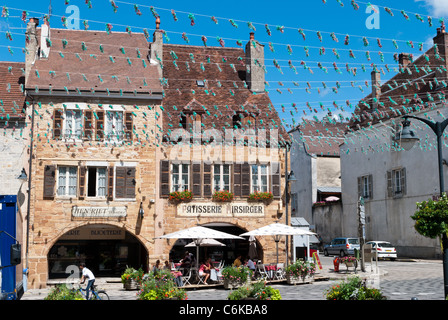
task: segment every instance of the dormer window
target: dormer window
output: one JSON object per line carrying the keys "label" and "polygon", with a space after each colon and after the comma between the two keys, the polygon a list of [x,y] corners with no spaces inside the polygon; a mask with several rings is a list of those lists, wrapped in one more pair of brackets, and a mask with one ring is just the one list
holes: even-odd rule
{"label": "dormer window", "polygon": [[196,80],[196,83],[198,87],[205,87],[205,81],[203,80]]}

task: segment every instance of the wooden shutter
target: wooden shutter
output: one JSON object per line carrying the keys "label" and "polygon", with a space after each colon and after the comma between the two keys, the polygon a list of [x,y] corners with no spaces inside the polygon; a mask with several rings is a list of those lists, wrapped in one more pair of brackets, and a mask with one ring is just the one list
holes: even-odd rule
{"label": "wooden shutter", "polygon": [[160,163],[160,197],[168,197],[170,192],[169,184],[170,170],[170,164],[168,160],[161,160]]}
{"label": "wooden shutter", "polygon": [[83,126],[84,132],[84,138],[88,140],[92,140],[93,136],[93,112],[90,110],[84,110],[84,128]]}
{"label": "wooden shutter", "polygon": [[44,188],[43,197],[46,198],[54,198],[55,177],[55,173],[56,167],[53,165],[46,165],[44,169]]}
{"label": "wooden shutter", "polygon": [[211,197],[212,195],[212,165],[208,163],[204,163],[203,166],[203,196],[206,197]]}
{"label": "wooden shutter", "polygon": [[389,197],[393,197],[393,184],[392,175],[392,171],[387,171],[386,175],[387,181],[387,196]]}
{"label": "wooden shutter", "polygon": [[402,168],[401,171],[401,181],[402,195],[406,195],[407,188],[406,187],[406,168]]}
{"label": "wooden shutter", "polygon": [[96,111],[97,118],[96,122],[95,131],[96,139],[99,140],[103,140],[104,138],[104,114],[105,116],[104,111],[100,110],[101,111]]}
{"label": "wooden shutter", "polygon": [[132,141],[133,137],[133,117],[132,112],[125,112],[125,121],[124,125],[125,131],[125,139],[129,141]]}
{"label": "wooden shutter", "polygon": [[53,119],[53,138],[56,139],[60,139],[60,138],[62,134],[62,124],[63,120],[62,115],[62,110],[56,110],[58,109],[54,110]]}
{"label": "wooden shutter", "polygon": [[237,163],[233,165],[233,180],[234,192],[234,196],[239,197],[241,197],[241,170],[242,164],[239,164]]}
{"label": "wooden shutter", "polygon": [[250,182],[251,180],[250,167],[249,163],[243,163],[241,167],[241,196],[244,197],[248,197],[250,194]]}
{"label": "wooden shutter", "polygon": [[87,170],[85,166],[81,166],[79,170],[79,198],[81,198],[81,199],[85,197],[85,193],[86,177],[86,172]]}
{"label": "wooden shutter", "polygon": [[192,166],[192,174],[191,172],[192,180],[192,189],[193,195],[196,199],[202,196],[201,189],[202,189],[201,176],[201,163],[193,163]]}
{"label": "wooden shutter", "polygon": [[125,185],[126,183],[125,192],[125,197],[129,199],[135,198],[136,174],[136,168],[134,167],[127,167],[126,170],[126,178]]}
{"label": "wooden shutter", "polygon": [[126,169],[128,168],[122,167],[116,167],[115,172],[116,172],[115,183],[115,197],[118,198],[125,198],[126,194]]}
{"label": "wooden shutter", "polygon": [[271,190],[274,197],[274,198],[279,199],[281,198],[281,182],[280,167],[280,163],[276,162],[272,162],[270,167],[271,171]]}
{"label": "wooden shutter", "polygon": [[368,196],[370,200],[371,199],[373,198],[373,176],[370,174],[368,177],[368,184],[369,192]]}
{"label": "wooden shutter", "polygon": [[107,191],[108,200],[113,200],[113,195],[114,187],[113,189],[114,173],[114,167],[112,166],[111,165],[108,169],[108,193]]}
{"label": "wooden shutter", "polygon": [[357,179],[358,189],[358,200],[362,195],[362,177],[358,177]]}

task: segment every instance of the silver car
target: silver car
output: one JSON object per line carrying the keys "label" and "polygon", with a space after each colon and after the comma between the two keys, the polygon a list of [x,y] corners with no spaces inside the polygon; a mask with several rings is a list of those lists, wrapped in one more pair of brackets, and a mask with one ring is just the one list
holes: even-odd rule
{"label": "silver car", "polygon": [[345,256],[348,255],[354,255],[354,249],[360,250],[359,238],[342,237],[340,237],[332,240],[330,244],[324,246],[324,256],[333,255]]}

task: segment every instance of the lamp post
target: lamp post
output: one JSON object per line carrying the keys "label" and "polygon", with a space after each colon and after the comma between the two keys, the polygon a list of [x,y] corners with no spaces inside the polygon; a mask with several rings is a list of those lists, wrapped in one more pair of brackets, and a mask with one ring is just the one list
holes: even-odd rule
{"label": "lamp post", "polygon": [[[407,118],[412,118],[420,121],[428,125],[432,129],[435,134],[437,138],[438,161],[439,179],[439,191],[441,196],[444,191],[443,161],[442,152],[442,139],[443,133],[448,124],[448,118],[442,122],[433,122],[426,119],[408,115],[404,116],[403,127],[401,135],[401,139],[403,146],[404,150],[410,150],[418,139],[413,132],[409,128],[411,122]],[[445,232],[442,235],[442,245],[443,251],[442,253],[443,261],[444,293],[446,298],[448,297],[448,238]]]}
{"label": "lamp post", "polygon": [[[292,171],[288,173],[288,158],[289,144],[286,145],[285,160],[285,201],[285,216],[286,214],[285,220],[285,224],[289,226],[289,220],[288,216],[289,212],[289,182],[293,182],[297,180],[294,175],[293,171]],[[286,236],[286,242],[285,246],[286,254],[286,266],[290,265],[289,264],[289,256],[288,252],[289,248],[288,244],[289,242],[289,238],[290,237]]]}

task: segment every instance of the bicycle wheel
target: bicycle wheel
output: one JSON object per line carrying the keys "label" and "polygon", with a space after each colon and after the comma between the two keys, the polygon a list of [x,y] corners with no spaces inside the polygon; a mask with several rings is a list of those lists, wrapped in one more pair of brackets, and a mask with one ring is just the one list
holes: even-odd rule
{"label": "bicycle wheel", "polygon": [[104,291],[98,291],[96,295],[97,297],[98,295],[98,299],[96,300],[109,300],[109,298],[108,294]]}

